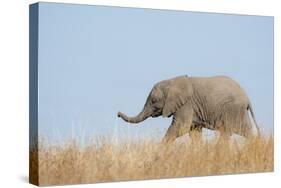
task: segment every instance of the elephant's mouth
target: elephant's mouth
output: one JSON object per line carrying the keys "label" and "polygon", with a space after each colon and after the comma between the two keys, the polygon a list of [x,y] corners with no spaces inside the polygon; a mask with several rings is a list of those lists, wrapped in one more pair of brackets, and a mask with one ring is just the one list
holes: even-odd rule
{"label": "elephant's mouth", "polygon": [[150,116],[153,118],[154,118],[158,117],[162,115],[162,110],[160,108],[159,110],[155,112]]}

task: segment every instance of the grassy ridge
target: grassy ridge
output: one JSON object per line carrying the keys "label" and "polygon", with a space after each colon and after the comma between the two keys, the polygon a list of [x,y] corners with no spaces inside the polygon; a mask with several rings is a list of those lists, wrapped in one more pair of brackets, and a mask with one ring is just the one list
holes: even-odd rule
{"label": "grassy ridge", "polygon": [[[243,144],[239,144],[235,141],[218,140],[190,142],[176,142],[170,145],[163,145],[150,141],[145,141],[138,143],[125,143],[117,145],[105,139],[98,143],[94,143],[87,147],[81,148],[74,142],[70,142],[60,146],[44,146],[44,143],[40,143],[39,152],[39,185],[90,183],[98,182],[115,181],[145,179],[173,177],[196,176],[242,173],[261,172],[273,171],[273,137],[262,137],[249,140]],[[36,156],[31,150],[32,156]]]}

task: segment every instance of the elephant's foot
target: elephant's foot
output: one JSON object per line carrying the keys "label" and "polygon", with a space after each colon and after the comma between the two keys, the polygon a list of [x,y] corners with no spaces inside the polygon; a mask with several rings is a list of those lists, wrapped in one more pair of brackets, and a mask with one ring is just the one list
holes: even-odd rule
{"label": "elephant's foot", "polygon": [[165,145],[173,143],[173,141],[178,137],[166,137],[166,136],[162,139],[161,144]]}

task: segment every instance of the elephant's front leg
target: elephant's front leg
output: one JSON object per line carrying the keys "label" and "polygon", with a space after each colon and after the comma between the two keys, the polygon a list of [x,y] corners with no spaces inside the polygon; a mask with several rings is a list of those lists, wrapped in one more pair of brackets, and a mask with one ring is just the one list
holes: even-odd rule
{"label": "elephant's front leg", "polygon": [[176,138],[185,134],[186,133],[187,133],[191,126],[192,122],[193,110],[188,106],[184,106],[176,112],[174,114],[172,123],[168,129],[166,133],[164,139],[163,137],[162,143],[169,143],[173,142]]}
{"label": "elephant's front leg", "polygon": [[173,122],[168,129],[162,141],[162,143],[166,144],[169,143],[173,142],[178,136],[179,138],[179,127],[180,125],[174,122],[174,118],[173,121]]}

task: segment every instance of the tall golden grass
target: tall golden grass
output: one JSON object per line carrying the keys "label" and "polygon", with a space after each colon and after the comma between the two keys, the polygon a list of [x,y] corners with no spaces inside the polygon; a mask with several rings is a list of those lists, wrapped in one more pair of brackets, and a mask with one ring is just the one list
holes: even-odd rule
{"label": "tall golden grass", "polygon": [[[86,147],[80,147],[75,141],[69,142],[59,146],[45,146],[44,143],[40,143],[38,153],[36,151],[30,151],[32,164],[32,157],[36,160],[37,153],[38,155],[39,178],[37,182],[41,185],[56,185],[115,181],[132,180],[179,177],[215,175],[242,173],[265,172],[273,171],[273,138],[264,136],[248,140],[242,144],[236,141],[218,140],[215,139],[206,141],[201,140],[194,142],[175,142],[169,145],[162,145],[153,141],[131,142],[115,144],[107,139],[91,144]],[[36,174],[32,174],[38,172],[31,170],[31,176],[36,177]]]}

